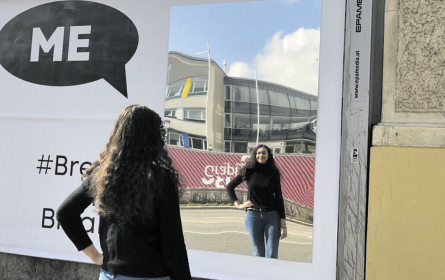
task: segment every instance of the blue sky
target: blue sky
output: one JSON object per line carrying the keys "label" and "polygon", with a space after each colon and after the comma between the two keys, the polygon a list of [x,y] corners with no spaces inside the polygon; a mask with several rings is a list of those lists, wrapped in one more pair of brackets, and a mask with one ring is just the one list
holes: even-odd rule
{"label": "blue sky", "polygon": [[[267,81],[279,83],[317,95],[316,81],[311,81],[312,86],[304,84],[313,79],[314,74],[318,79],[318,53],[321,0],[273,0],[264,1],[201,5],[172,7],[171,14],[169,49],[199,57],[206,58],[208,54],[195,54],[207,50],[207,42],[210,42],[211,58],[223,68],[224,59],[230,71],[229,75],[252,78],[254,74],[252,66],[255,55],[257,59],[257,69],[259,78]],[[288,79],[284,79],[284,74],[280,78],[275,67],[280,67],[282,72],[288,71],[287,67],[293,67]],[[293,80],[295,76],[301,77],[302,81],[297,83]],[[307,77],[310,68],[311,78]],[[302,69],[297,71],[297,65]]]}

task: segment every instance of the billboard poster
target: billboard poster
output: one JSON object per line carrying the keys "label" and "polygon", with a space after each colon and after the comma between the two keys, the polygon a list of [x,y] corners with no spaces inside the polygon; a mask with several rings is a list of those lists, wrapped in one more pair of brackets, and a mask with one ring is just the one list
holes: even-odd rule
{"label": "billboard poster", "polygon": [[[256,95],[257,113],[252,113],[248,121],[237,111],[225,112],[219,104],[229,104],[235,111],[238,91],[243,85],[254,90],[252,78],[246,83],[233,75],[223,78],[210,71],[219,71],[224,67],[206,64],[211,61],[210,47],[206,49],[209,59],[202,59],[199,73],[180,78],[174,70],[176,66],[169,44],[173,11],[178,7],[225,3],[225,0],[157,0],[153,1],[129,0],[125,1],[107,0],[87,1],[5,0],[0,3],[0,124],[0,209],[2,224],[0,231],[0,252],[89,263],[86,256],[76,251],[55,220],[55,211],[67,195],[81,183],[80,176],[99,155],[104,147],[115,120],[122,109],[131,104],[143,104],[155,110],[164,118],[168,134],[168,148],[177,168],[181,171],[189,189],[209,188],[221,191],[245,161],[249,151],[259,142],[264,142],[272,147],[282,174],[284,198],[312,211],[313,221],[310,232],[310,249],[306,252],[307,258],[295,261],[260,259],[230,251],[206,250],[193,244],[202,244],[204,239],[192,237],[188,249],[192,276],[218,279],[296,279],[335,279],[335,269],[338,179],[344,16],[344,0],[321,1],[318,86],[315,92],[316,98],[291,90],[289,85],[280,85],[280,81],[259,81]],[[218,94],[206,96],[205,106],[198,106],[196,110],[185,110],[175,105],[175,98],[200,95],[211,90]],[[84,212],[83,223],[94,243],[98,244],[98,217],[92,205]],[[276,100],[260,101],[261,92],[272,90],[272,83],[276,83]],[[181,131],[177,125],[186,118],[194,120],[194,124]],[[295,107],[298,101],[307,105],[303,116]],[[288,98],[289,106],[282,105],[280,98]],[[299,90],[306,93],[314,89],[306,87]],[[248,131],[248,139],[238,137]],[[184,83],[187,89],[175,90]],[[216,88],[219,81],[225,86]],[[263,114],[268,107],[271,113]],[[206,135],[195,132],[204,130]]]}
{"label": "billboard poster", "polygon": [[[127,105],[140,103],[151,107],[162,115],[165,86],[166,52],[168,37],[168,19],[162,26],[163,18],[155,14],[145,18],[139,10],[169,12],[168,6],[152,1],[129,1],[124,4],[113,1],[2,1],[0,12],[0,79],[2,86],[0,93],[2,100],[0,104],[0,132],[3,137],[0,141],[1,174],[0,178],[2,225],[0,240],[0,249],[5,252],[46,257],[86,261],[82,255],[75,252],[60,228],[55,218],[55,211],[66,196],[81,183],[80,176],[99,155],[119,113]],[[84,224],[93,239],[97,242],[98,219],[91,206],[84,216]],[[27,236],[31,231],[33,238]],[[153,43],[154,36],[158,40]]]}

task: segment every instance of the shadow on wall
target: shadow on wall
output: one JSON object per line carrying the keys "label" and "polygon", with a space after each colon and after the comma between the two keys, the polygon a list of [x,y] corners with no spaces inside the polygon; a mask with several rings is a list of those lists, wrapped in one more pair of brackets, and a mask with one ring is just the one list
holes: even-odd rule
{"label": "shadow on wall", "polygon": [[[212,206],[216,207],[221,206],[226,206],[228,207],[233,205],[229,198],[225,189],[194,188],[182,189],[180,201],[181,205],[194,206]],[[288,219],[294,219],[296,220],[313,225],[313,209],[302,205],[288,199],[284,199],[286,215]],[[247,190],[241,190],[239,189],[234,191],[237,196],[241,201],[245,201],[247,198]]]}

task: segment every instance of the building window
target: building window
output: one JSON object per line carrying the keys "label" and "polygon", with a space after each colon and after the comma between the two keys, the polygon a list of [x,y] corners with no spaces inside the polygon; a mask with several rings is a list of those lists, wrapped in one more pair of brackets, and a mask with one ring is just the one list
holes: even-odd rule
{"label": "building window", "polygon": [[196,76],[198,77],[194,77],[183,79],[179,81],[173,83],[168,86],[167,91],[166,97],[169,98],[174,98],[181,97],[183,94],[186,87],[187,82],[190,78],[190,87],[187,91],[187,95],[204,95],[207,93],[208,89],[208,80],[207,76]]}
{"label": "building window", "polygon": [[290,118],[288,117],[282,117],[274,116],[270,119],[272,119],[271,128],[271,140],[275,140],[286,139],[286,137],[290,124]]}
{"label": "building window", "polygon": [[226,112],[225,117],[225,123],[224,127],[227,128],[231,128],[232,124],[231,118],[231,114],[227,114]]}
{"label": "building window", "polygon": [[192,83],[190,91],[190,94],[194,94],[205,93],[208,91],[208,77],[206,76],[200,76],[196,77],[192,77]]}
{"label": "building window", "polygon": [[246,129],[251,128],[251,119],[250,114],[233,114],[233,128],[242,129]]}
{"label": "building window", "polygon": [[164,115],[166,117],[170,117],[175,118],[176,116],[176,109],[166,109]]}
{"label": "building window", "polygon": [[186,79],[184,79],[179,81],[178,81],[169,85],[167,91],[167,98],[175,97],[183,95],[182,94],[183,90],[186,83]]}
{"label": "building window", "polygon": [[317,109],[317,105],[318,107],[317,101],[313,100],[310,100],[310,108],[312,111],[316,111]]}
{"label": "building window", "polygon": [[309,100],[304,98],[295,96],[295,101],[297,109],[306,110],[310,110],[310,104]]}
{"label": "building window", "polygon": [[[267,115],[261,115],[260,118],[259,128],[259,132],[258,137],[259,135],[259,140],[266,141],[264,140],[269,140],[270,129],[270,125],[271,117]],[[255,135],[255,139],[256,139],[258,126],[257,119],[258,118],[253,118],[256,120],[252,121],[253,131],[252,129],[252,134]]]}
{"label": "building window", "polygon": [[225,88],[225,100],[231,100],[231,87],[230,85],[226,85]]}
{"label": "building window", "polygon": [[188,137],[188,138],[190,145],[191,148],[201,150],[207,150],[207,141],[205,139],[201,138],[192,137]]}
{"label": "building window", "polygon": [[[258,98],[259,104],[262,104],[269,105],[269,99],[268,94],[266,89],[263,89],[259,88],[258,91]],[[257,100],[256,87],[251,87],[250,90],[250,102],[254,104],[257,104]]]}
{"label": "building window", "polygon": [[168,143],[169,145],[178,146],[182,146],[182,135],[181,135],[177,133],[169,132],[168,135]]}
{"label": "building window", "polygon": [[247,153],[248,143],[246,142],[233,142],[234,150],[235,153]]}
{"label": "building window", "polygon": [[229,141],[224,141],[225,147],[224,151],[229,153],[230,151],[231,153],[231,142]]}
{"label": "building window", "polygon": [[303,128],[303,127],[309,123],[307,119],[308,118],[304,118],[292,117],[291,116],[290,129],[295,129],[295,130]]}
{"label": "building window", "polygon": [[[266,116],[260,115],[259,122],[259,123],[260,130],[270,130],[270,121],[271,117],[267,115]],[[258,126],[258,124],[257,117],[255,116],[252,121],[252,125],[255,130]]]}
{"label": "building window", "polygon": [[184,119],[187,120],[200,121],[205,122],[206,118],[206,109],[204,108],[194,108],[192,109],[184,109]]}
{"label": "building window", "polygon": [[290,107],[288,95],[284,93],[269,90],[270,104],[276,106],[284,107],[288,108]]}
{"label": "building window", "polygon": [[250,95],[249,88],[247,87],[237,86],[233,86],[232,89],[233,97],[232,95],[232,100],[238,102],[250,102]]}
{"label": "building window", "polygon": [[304,140],[300,140],[298,141],[289,141],[286,143],[285,152],[287,153],[291,153],[310,154],[314,154],[315,152],[315,142]]}
{"label": "building window", "polygon": [[247,102],[231,102],[232,104],[232,112],[235,113],[240,113],[249,114],[250,112],[251,107],[249,103]]}

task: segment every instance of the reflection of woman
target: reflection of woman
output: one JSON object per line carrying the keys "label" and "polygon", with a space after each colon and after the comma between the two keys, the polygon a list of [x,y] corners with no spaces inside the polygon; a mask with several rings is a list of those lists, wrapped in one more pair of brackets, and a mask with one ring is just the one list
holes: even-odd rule
{"label": "reflection of woman", "polygon": [[[83,176],[86,180],[62,203],[57,212],[57,217],[63,229],[79,251],[81,250],[97,264],[101,265],[100,279],[191,279],[180,217],[178,194],[178,179],[164,145],[165,132],[159,115],[145,106],[131,105],[122,111],[116,123],[105,149]],[[99,230],[100,243],[103,255],[98,252],[83,227],[80,214],[94,201],[100,215]]]}
{"label": "reflection of woman", "polygon": [[[279,239],[285,238],[287,234],[284,206],[280,182],[280,173],[274,161],[273,155],[269,147],[265,145],[258,145],[252,152],[250,158],[244,167],[240,170],[238,174],[226,187],[230,198],[236,207],[241,209],[246,208],[245,224],[251,239],[254,255],[263,257],[274,258],[278,258],[278,251]],[[248,189],[247,200],[243,203],[239,203],[235,193],[235,188],[244,181],[247,182]]]}

